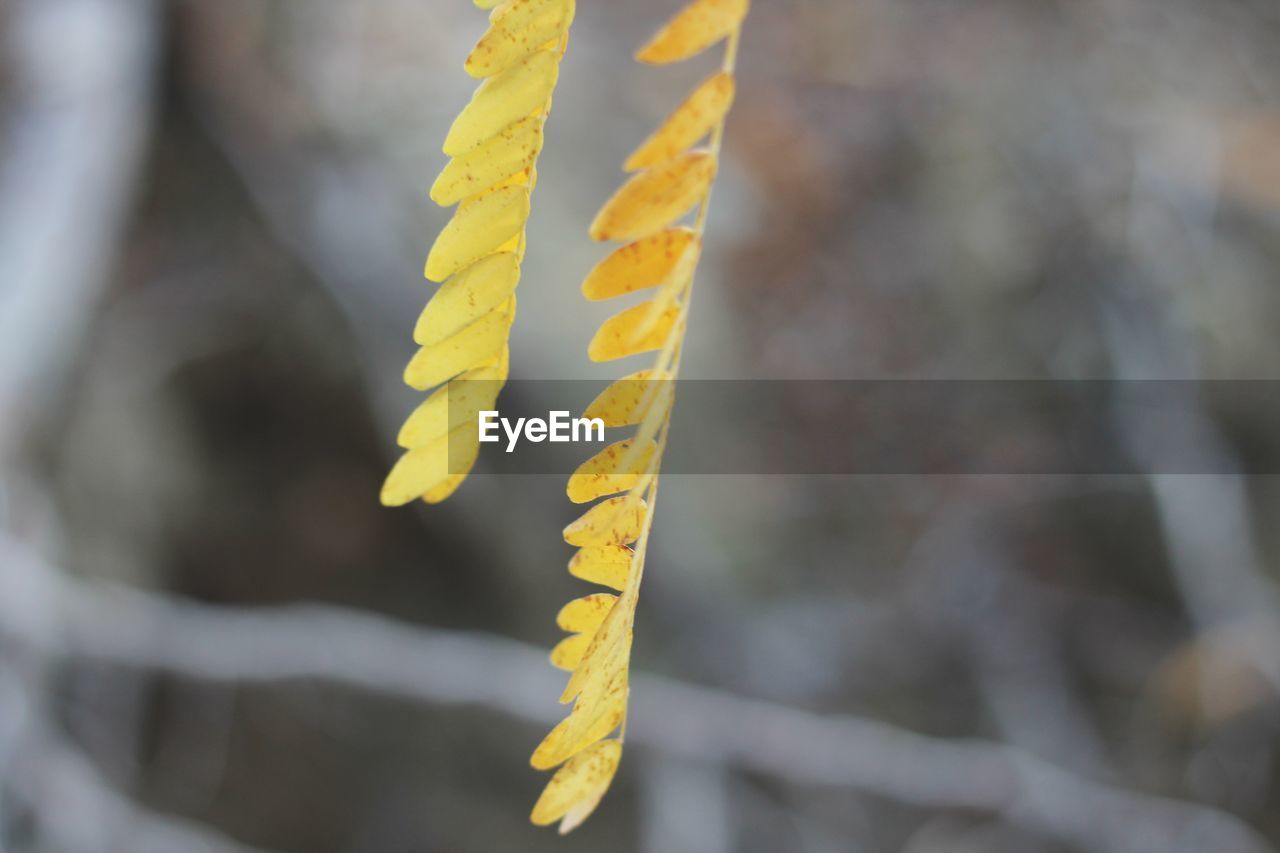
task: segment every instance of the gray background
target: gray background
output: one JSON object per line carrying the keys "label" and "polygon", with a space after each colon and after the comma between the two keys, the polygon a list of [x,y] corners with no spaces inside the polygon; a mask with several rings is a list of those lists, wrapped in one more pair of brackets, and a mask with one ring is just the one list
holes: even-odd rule
{"label": "gray background", "polygon": [[[565,574],[560,528],[574,517],[560,478],[476,479],[444,507],[383,511],[376,500],[398,425],[420,396],[399,384],[414,318],[429,294],[420,266],[446,215],[426,199],[446,128],[473,88],[460,66],[485,17],[460,0],[0,0],[0,848],[27,853],[176,853],[254,849],[310,853],[1011,851],[1253,851],[1279,846],[1280,494],[1273,479],[1220,476],[670,479],[663,487],[636,636],[634,705],[624,769],[598,816],[566,841],[525,822],[542,780],[526,756],[558,715],[559,676],[545,663],[557,608],[584,588]],[[692,317],[688,377],[763,379],[1274,379],[1279,362],[1280,8],[1270,0],[757,0],[743,44],[741,80]],[[715,62],[646,70],[626,59],[677,1],[583,0],[542,158],[512,357],[517,377],[607,380],[640,365],[589,365],[585,345],[612,307],[585,303],[578,283],[603,252],[584,233],[629,150]],[[1276,434],[1205,398],[1194,406],[1203,451],[1223,473],[1274,458]],[[1120,420],[1116,433],[1141,450],[1152,437]]]}

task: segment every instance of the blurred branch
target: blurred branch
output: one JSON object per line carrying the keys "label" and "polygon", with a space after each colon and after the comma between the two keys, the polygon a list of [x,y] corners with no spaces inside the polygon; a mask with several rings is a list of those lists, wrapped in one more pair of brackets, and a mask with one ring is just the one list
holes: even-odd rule
{"label": "blurred branch", "polygon": [[[253,611],[217,608],[138,591],[69,581],[17,543],[0,541],[0,562],[9,568],[0,579],[0,621],[12,638],[44,653],[154,669],[188,677],[249,683],[312,678],[437,703],[481,706],[544,726],[556,721],[564,711],[554,703],[561,677],[546,664],[546,651],[503,638],[407,626],[378,616],[315,605]],[[984,810],[1094,850],[1239,853],[1270,850],[1266,843],[1238,819],[1212,808],[1130,792],[1074,775],[1015,748],[978,740],[952,741],[918,735],[880,722],[847,716],[825,716],[655,677],[636,675],[630,737],[648,746],[770,774],[796,784],[849,786],[919,806]]]}
{"label": "blurred branch", "polygon": [[1060,615],[1045,591],[1035,588],[1013,567],[1010,544],[1002,540],[1002,524],[1007,508],[1006,500],[986,502],[966,494],[965,499],[944,507],[915,543],[903,570],[922,576],[915,594],[933,624],[949,624],[957,640],[969,644],[975,680],[1001,733],[1009,742],[1080,772],[1108,777],[1114,774],[1099,735],[1067,673],[1056,631]]}
{"label": "blurred branch", "polygon": [[22,425],[68,362],[105,278],[110,258],[127,218],[127,210],[148,131],[151,67],[155,59],[157,15],[154,0],[21,0],[11,7],[9,23],[16,61],[17,111],[0,178],[0,377],[0,456],[7,454],[22,435]]}
{"label": "blurred branch", "polygon": [[26,748],[32,754],[11,773],[17,795],[38,819],[42,838],[47,838],[53,848],[81,853],[110,853],[120,850],[139,853],[265,853],[263,849],[242,845],[213,830],[193,822],[149,811],[138,806],[117,792],[90,762],[76,750],[56,740],[36,737]]}
{"label": "blurred branch", "polygon": [[[192,4],[181,13],[204,36],[191,39],[191,49],[183,59],[194,110],[208,141],[221,153],[243,192],[274,238],[323,290],[346,321],[353,338],[369,407],[385,443],[388,465],[401,454],[393,441],[406,412],[422,398],[402,383],[403,366],[416,348],[400,324],[422,310],[422,290],[403,283],[421,279],[422,252],[417,181],[392,174],[388,164],[343,144],[289,87],[266,57],[258,34],[242,33],[242,13],[220,4]],[[550,507],[536,503],[508,516],[512,536],[493,538],[483,529],[484,514],[451,508],[448,523],[482,542],[512,566],[526,559],[521,529],[535,535],[564,523]],[[498,485],[492,478],[472,478],[460,501],[483,507],[500,498]]]}
{"label": "blurred branch", "polygon": [[[1149,486],[1166,543],[1172,574],[1198,633],[1217,649],[1219,656],[1244,660],[1280,692],[1280,594],[1266,573],[1253,532],[1250,507],[1240,460],[1206,406],[1181,382],[1161,384],[1167,398],[1166,411],[1179,413],[1153,430],[1123,419],[1117,424]],[[1127,240],[1136,268],[1124,290],[1108,295],[1100,317],[1117,377],[1128,380],[1197,379],[1203,374],[1197,344],[1177,303],[1168,304],[1168,294],[1150,283],[1208,274],[1216,247],[1215,216],[1219,144],[1213,127],[1201,123],[1177,128],[1138,149]],[[1159,461],[1166,434],[1195,436],[1200,470],[1224,473],[1194,476],[1162,474]],[[1206,681],[1202,688],[1206,704],[1213,703]],[[1168,164],[1176,164],[1176,181],[1170,178]]]}
{"label": "blurred branch", "polygon": [[372,411],[383,435],[394,436],[401,420],[405,394],[399,378],[406,354],[412,350],[396,332],[404,314],[420,310],[420,294],[396,284],[421,266],[420,247],[405,237],[415,219],[409,194],[376,160],[344,149],[304,101],[291,92],[264,57],[261,32],[245,31],[246,14],[220,4],[192,4],[178,12],[177,25],[201,34],[192,37],[181,67],[194,112],[209,141],[219,150],[268,230],[325,291],[348,322]]}
{"label": "blurred branch", "polygon": [[723,765],[675,760],[648,760],[640,766],[642,830],[639,848],[646,853],[668,853],[672,851],[691,850],[700,853],[732,853],[734,848],[730,794],[731,777]]}
{"label": "blurred branch", "polygon": [[[19,0],[4,10],[14,96],[0,168],[0,513],[27,520],[39,515],[37,493],[15,486],[24,463],[17,449],[64,378],[108,278],[111,260],[124,230],[149,132],[153,71],[158,52],[159,5],[153,0]],[[40,666],[18,668],[6,653],[0,666],[0,772],[5,816],[20,802],[35,819],[39,834],[59,849],[93,853],[124,849],[146,853],[171,853],[176,850],[204,853],[248,853],[209,830],[141,810],[108,786],[85,758],[40,730],[45,715],[34,689],[44,685]],[[0,826],[0,846],[8,839],[8,829]]]}

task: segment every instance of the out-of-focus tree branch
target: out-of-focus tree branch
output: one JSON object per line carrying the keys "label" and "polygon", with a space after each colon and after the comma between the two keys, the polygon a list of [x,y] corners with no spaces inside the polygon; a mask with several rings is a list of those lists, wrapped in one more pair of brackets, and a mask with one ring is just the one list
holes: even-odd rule
{"label": "out-of-focus tree branch", "polygon": [[156,54],[158,17],[154,0],[21,0],[13,5],[9,21],[16,61],[17,111],[0,178],[0,414],[0,455],[22,437],[19,425],[45,397],[50,382],[68,363],[105,278],[109,260],[124,226],[149,128],[151,73]]}
{"label": "out-of-focus tree branch", "polygon": [[[160,20],[156,0],[17,0],[4,10],[12,97],[0,159],[0,525],[7,515],[28,525],[43,514],[42,499],[33,489],[17,487],[26,475],[19,448],[59,391],[106,283],[111,260],[126,226],[149,133]],[[250,853],[208,829],[141,810],[108,785],[82,755],[44,730],[43,659],[20,663],[0,650],[0,732],[0,792],[5,817],[22,809],[32,816],[40,838],[59,849],[97,853],[112,850],[218,853]],[[9,567],[0,563],[0,577],[9,578]],[[0,827],[0,847],[6,843],[7,831]]]}
{"label": "out-of-focus tree branch", "polygon": [[[1169,411],[1181,415],[1154,432],[1121,418],[1117,425],[1147,482],[1167,546],[1171,571],[1199,636],[1215,648],[1210,660],[1234,659],[1244,661],[1280,691],[1280,593],[1266,573],[1254,534],[1242,463],[1202,401],[1194,397],[1187,384],[1175,382],[1164,385]],[[1145,279],[1156,281],[1174,278],[1174,269],[1209,270],[1216,239],[1213,220],[1217,202],[1219,141],[1210,123],[1189,121],[1174,125],[1138,151],[1130,213],[1129,248],[1138,266],[1126,299],[1113,297],[1102,309],[1101,321],[1117,376],[1124,380],[1197,379],[1205,374],[1195,339],[1183,329],[1176,304],[1168,306],[1166,293],[1150,291]],[[1165,433],[1195,436],[1201,470],[1222,473],[1191,476],[1163,473],[1160,460]],[[1214,666],[1208,666],[1200,688],[1205,705],[1212,706]]]}
{"label": "out-of-focus tree branch", "polygon": [[[320,606],[243,610],[210,607],[150,593],[69,581],[11,540],[0,547],[0,561],[8,567],[0,593],[0,620],[13,639],[49,654],[159,670],[187,677],[240,682],[316,679],[438,703],[481,706],[544,726],[564,713],[554,702],[559,680],[540,649],[498,637],[414,627],[373,615]],[[1250,852],[1272,849],[1238,819],[1208,807],[1136,793],[1077,776],[1017,749],[979,740],[951,741],[919,735],[880,722],[848,716],[819,716],[799,709],[744,698],[659,677],[638,675],[629,737],[651,747],[767,773],[796,784],[849,786],[920,806],[983,810],[1095,850]]]}
{"label": "out-of-focus tree branch", "polygon": [[[1061,653],[1054,645],[1054,613],[1046,601],[1010,566],[1010,557],[998,540],[998,504],[987,506],[971,500],[942,511],[915,544],[908,562],[911,570],[926,572],[931,581],[919,585],[917,595],[936,621],[950,620],[956,636],[964,639],[972,650],[974,677],[1004,738],[1013,744],[1079,772],[1108,777],[1112,772],[1102,742],[1078,696],[1071,690]],[[965,588],[987,590],[973,606],[959,610],[947,604]]]}
{"label": "out-of-focus tree branch", "polygon": [[84,853],[110,853],[121,850],[139,853],[266,853],[264,849],[241,844],[206,826],[144,809],[120,794],[80,752],[58,739],[37,735],[28,740],[23,756],[11,776],[17,797],[38,820],[41,836],[56,848]]}

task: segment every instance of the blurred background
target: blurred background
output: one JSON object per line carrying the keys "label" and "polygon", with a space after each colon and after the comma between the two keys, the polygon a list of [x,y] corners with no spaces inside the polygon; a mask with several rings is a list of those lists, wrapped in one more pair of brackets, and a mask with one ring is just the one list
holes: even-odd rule
{"label": "blurred background", "polygon": [[[1215,476],[976,477],[673,477],[665,479],[638,621],[628,751],[614,789],[592,821],[566,840],[526,823],[543,781],[526,758],[555,719],[562,676],[546,665],[557,607],[584,588],[567,575],[560,528],[575,516],[559,477],[475,477],[444,507],[383,511],[376,500],[399,423],[420,397],[400,383],[413,320],[431,292],[420,266],[446,215],[426,199],[446,130],[475,85],[460,69],[486,18],[461,0],[0,0],[0,850],[28,853],[468,853],[611,850],[619,853],[1261,851],[1280,848],[1280,483],[1230,474],[1277,463],[1280,437],[1204,397],[1190,402]],[[757,0],[745,34],[739,87],[694,312],[686,375],[705,378],[1274,379],[1280,355],[1280,4],[1259,0]],[[716,60],[649,70],[626,58],[680,1],[582,0],[543,154],[512,356],[516,377],[606,379],[640,366],[588,364],[585,345],[611,307],[585,303],[577,285],[604,250],[585,238],[586,223],[620,180],[618,163]],[[1140,461],[1146,435],[1114,425]]]}

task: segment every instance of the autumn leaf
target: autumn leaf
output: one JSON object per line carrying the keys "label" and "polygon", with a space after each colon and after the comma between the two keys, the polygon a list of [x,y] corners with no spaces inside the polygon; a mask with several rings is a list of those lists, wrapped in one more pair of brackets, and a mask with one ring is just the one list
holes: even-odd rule
{"label": "autumn leaf", "polygon": [[[609,428],[636,427],[633,436],[610,444],[580,465],[568,481],[567,496],[577,504],[599,500],[563,531],[566,542],[579,548],[568,565],[571,575],[614,591],[575,598],[557,614],[557,626],[570,634],[552,650],[552,663],[571,672],[560,701],[573,704],[570,713],[542,740],[531,757],[532,766],[543,771],[558,767],[533,809],[531,820],[541,826],[559,821],[562,834],[581,824],[597,808],[618,768],[625,732],[633,629],[658,486],[658,472],[666,442],[687,321],[687,307],[699,259],[712,184],[717,171],[725,118],[734,96],[734,62],[747,0],[697,0],[677,14],[640,53],[642,62],[671,62],[686,58],[728,38],[722,69],[695,89],[628,160],[625,168],[636,172],[603,207],[590,228],[592,238],[626,243],[595,266],[582,285],[586,299],[603,300],[651,290],[649,298],[604,320],[587,351],[591,360],[606,361],[656,351],[654,364],[610,384],[587,408],[583,416],[601,419]],[[679,222],[696,210],[692,224]],[[706,138],[709,148],[692,149]]]}
{"label": "autumn leaf", "polygon": [[390,471],[380,497],[385,505],[400,506],[420,497],[431,504],[447,499],[465,480],[479,450],[474,420],[470,424],[471,436],[448,441],[480,408],[492,408],[508,374],[509,338],[516,307],[515,293],[525,249],[525,234],[548,115],[575,9],[574,0],[476,0],[476,7],[491,11],[488,28],[466,60],[465,71],[484,80],[449,130],[442,149],[450,158],[429,192],[438,205],[457,208],[430,250],[423,273],[428,280],[442,283],[418,319],[412,334],[420,348],[404,370],[405,383],[422,392],[440,386],[411,414],[397,440],[407,451]]}

